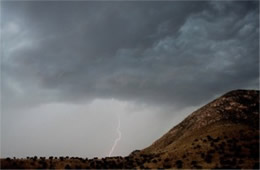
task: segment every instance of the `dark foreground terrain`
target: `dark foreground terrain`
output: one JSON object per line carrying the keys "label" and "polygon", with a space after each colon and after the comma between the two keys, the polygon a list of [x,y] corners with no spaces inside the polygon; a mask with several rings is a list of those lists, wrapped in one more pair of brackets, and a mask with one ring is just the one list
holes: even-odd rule
{"label": "dark foreground terrain", "polygon": [[194,112],[189,116],[150,146],[142,150],[132,152],[129,156],[123,157],[112,157],[88,159],[71,157],[59,157],[39,158],[35,157],[23,159],[11,159],[9,158],[1,159],[1,168],[29,168],[68,169],[72,168],[80,169],[82,168],[87,169],[91,168],[100,169],[112,169],[153,168],[225,168],[259,169],[259,91],[251,90],[236,90],[228,93],[220,97]]}

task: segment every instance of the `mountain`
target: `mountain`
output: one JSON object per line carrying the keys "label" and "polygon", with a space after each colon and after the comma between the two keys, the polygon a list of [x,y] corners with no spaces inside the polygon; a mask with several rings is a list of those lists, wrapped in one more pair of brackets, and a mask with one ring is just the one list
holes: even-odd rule
{"label": "mountain", "polygon": [[63,157],[46,159],[44,158],[37,159],[36,157],[24,159],[1,159],[1,168],[78,168],[93,168],[98,169],[115,168],[119,169],[124,168],[139,168],[143,169],[154,168],[197,168],[228,168],[259,169],[259,91],[253,90],[236,90],[227,93],[194,112],[176,126],[171,129],[164,135],[150,146],[142,150],[133,151],[129,156],[123,157],[112,157],[88,159]]}
{"label": "mountain", "polygon": [[163,167],[184,168],[252,168],[259,167],[259,91],[251,90],[236,90],[227,93],[194,112],[185,119],[179,124],[173,128],[150,146],[139,153],[142,154],[160,154],[161,161],[154,164],[147,164],[148,167],[153,168]]}

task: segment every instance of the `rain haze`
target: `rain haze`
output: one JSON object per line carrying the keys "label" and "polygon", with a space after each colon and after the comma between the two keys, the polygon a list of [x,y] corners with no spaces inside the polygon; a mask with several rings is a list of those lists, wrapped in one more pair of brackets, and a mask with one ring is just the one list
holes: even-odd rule
{"label": "rain haze", "polygon": [[236,89],[259,89],[259,1],[167,1],[163,2],[149,1],[138,2],[134,1],[78,1],[74,2],[66,1],[1,1],[1,157],[54,156],[102,157],[108,156],[118,136],[117,129],[119,116],[121,137],[111,155],[127,155],[134,150],[147,147],[196,109],[222,94],[228,91]]}

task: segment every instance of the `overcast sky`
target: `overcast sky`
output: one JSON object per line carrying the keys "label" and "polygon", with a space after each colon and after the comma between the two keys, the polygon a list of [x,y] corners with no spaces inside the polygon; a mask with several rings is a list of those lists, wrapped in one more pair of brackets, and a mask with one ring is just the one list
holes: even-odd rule
{"label": "overcast sky", "polygon": [[148,146],[193,111],[220,95],[230,90],[237,89],[259,89],[259,1],[234,1],[152,2],[63,2],[59,1],[39,2],[26,1],[22,2],[11,2],[3,1],[1,5],[1,96],[2,100],[1,115],[1,157],[52,156],[79,156],[84,157],[107,156],[117,136],[117,116],[120,116],[122,137],[112,155],[126,155],[136,149],[141,149]]}

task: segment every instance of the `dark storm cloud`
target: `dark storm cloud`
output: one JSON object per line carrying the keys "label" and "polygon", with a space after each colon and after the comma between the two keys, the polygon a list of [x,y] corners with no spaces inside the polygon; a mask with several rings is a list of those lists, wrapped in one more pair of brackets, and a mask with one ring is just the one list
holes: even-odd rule
{"label": "dark storm cloud", "polygon": [[214,97],[214,95],[238,88],[258,88],[259,38],[258,2],[224,2],[220,1],[206,2],[178,2],[173,2],[22,2],[2,2],[2,18],[3,50],[2,69],[3,95],[5,104],[21,104],[57,101],[65,101],[72,102],[86,100],[92,100],[96,98],[113,98],[138,102],[175,105],[180,107],[200,104]]}

